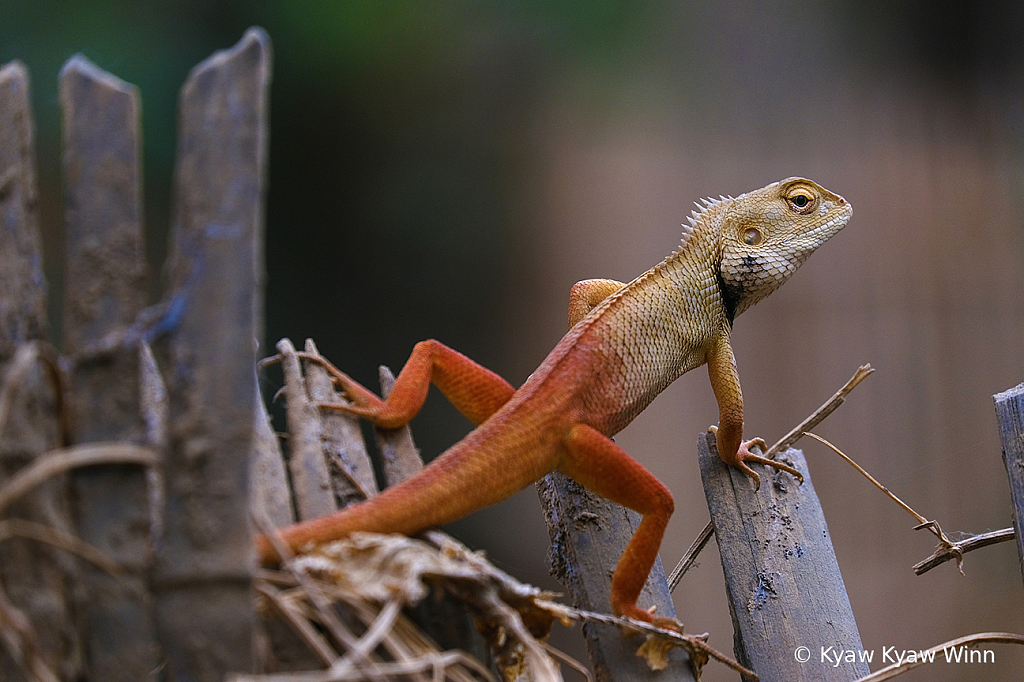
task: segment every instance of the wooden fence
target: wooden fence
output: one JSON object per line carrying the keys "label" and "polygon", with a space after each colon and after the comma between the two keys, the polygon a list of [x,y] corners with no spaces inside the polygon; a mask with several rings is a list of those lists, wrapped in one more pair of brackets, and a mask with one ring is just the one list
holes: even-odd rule
{"label": "wooden fence", "polygon": [[[59,469],[85,454],[119,463],[75,468],[68,476],[52,478],[10,507],[9,519],[21,519],[16,535],[49,528],[51,545],[75,534],[119,567],[116,577],[88,562],[72,562],[67,553],[23,537],[7,540],[0,561],[5,597],[0,679],[72,680],[221,679],[226,671],[251,669],[255,656],[251,582],[253,567],[248,485],[255,400],[255,343],[261,334],[262,276],[261,254],[270,57],[268,36],[254,28],[233,49],[217,54],[193,69],[181,91],[172,252],[165,303],[145,312],[146,275],[141,208],[139,92],[77,56],[59,74],[63,116],[66,243],[63,356],[59,361],[47,350],[28,73],[17,61],[0,70],[0,360],[5,378],[0,480],[23,474],[42,452]],[[161,479],[140,463],[159,458]]]}
{"label": "wooden fence", "polygon": [[[270,50],[267,35],[252,28],[236,46],[196,66],[181,90],[169,282],[162,303],[147,309],[142,218],[138,91],[80,57],[71,58],[59,76],[63,115],[66,245],[62,356],[47,347],[28,73],[17,61],[0,69],[0,487],[0,634],[0,678],[7,680],[216,680],[262,667],[269,635],[253,610],[254,574],[250,510],[278,525],[321,515],[377,491],[358,425],[342,415],[319,412],[314,403],[337,400],[329,378],[314,362],[303,365],[288,341],[279,344],[288,408],[289,453],[287,472],[255,386],[256,342],[262,333],[262,235]],[[833,667],[829,662],[793,657],[801,643],[859,650],[859,634],[805,461],[797,450],[783,453],[807,478],[803,486],[779,476],[754,493],[746,478],[720,463],[711,437],[698,438],[702,474],[723,559],[738,659],[766,680],[855,680],[868,672],[866,664]],[[555,567],[579,608],[607,613],[611,570],[637,524],[636,515],[599,499],[558,474],[539,483],[558,563]],[[603,680],[693,680],[687,656],[676,650],[657,674],[634,654],[639,641],[604,623],[584,625],[596,678]],[[398,481],[421,465],[408,431],[377,433],[386,479]],[[675,615],[660,561],[643,594],[640,605]],[[1005,448],[1018,516],[1023,508],[1019,439],[1007,435]],[[331,663],[333,648],[312,630],[313,662]],[[999,408],[1005,434],[1022,427],[1021,409]]]}

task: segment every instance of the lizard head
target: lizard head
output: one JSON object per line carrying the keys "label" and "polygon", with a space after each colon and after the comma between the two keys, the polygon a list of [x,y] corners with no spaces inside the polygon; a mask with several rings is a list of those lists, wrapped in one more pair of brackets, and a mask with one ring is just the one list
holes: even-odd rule
{"label": "lizard head", "polygon": [[722,256],[718,273],[719,282],[730,319],[752,306],[784,283],[809,256],[817,248],[844,227],[852,215],[852,207],[844,198],[825,189],[808,179],[790,178],[724,202],[721,223]]}

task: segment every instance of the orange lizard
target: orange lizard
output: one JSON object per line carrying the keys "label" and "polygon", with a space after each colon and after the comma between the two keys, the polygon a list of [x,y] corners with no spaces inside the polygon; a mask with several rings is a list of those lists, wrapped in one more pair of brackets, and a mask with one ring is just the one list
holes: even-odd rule
{"label": "orange lizard", "polygon": [[[612,579],[611,604],[616,614],[647,622],[660,621],[635,604],[657,554],[674,502],[668,489],[611,440],[665,388],[684,373],[706,363],[721,415],[715,438],[720,456],[761,484],[748,461],[800,473],[750,451],[753,443],[765,447],[762,439],[743,442],[743,402],[730,339],[734,318],[780,286],[816,248],[840,230],[853,215],[850,203],[807,179],[791,178],[733,198],[706,199],[688,219],[679,249],[629,284],[604,279],[582,281],[571,287],[568,332],[519,390],[494,373],[437,341],[418,342],[385,401],[337,370],[335,379],[351,403],[328,406],[369,420],[382,428],[403,426],[420,410],[432,382],[477,428],[414,476],[370,499],[330,515],[298,523],[279,531],[293,552],[358,531],[413,533],[457,519],[510,496],[557,469],[592,491],[642,514],[642,520],[618,563]],[[261,561],[274,564],[279,557],[264,536],[256,540]]]}

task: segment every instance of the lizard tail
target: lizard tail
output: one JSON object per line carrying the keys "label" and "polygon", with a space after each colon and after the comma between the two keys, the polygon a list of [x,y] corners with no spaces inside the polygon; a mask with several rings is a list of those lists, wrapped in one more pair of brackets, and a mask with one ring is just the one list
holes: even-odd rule
{"label": "lizard tail", "polygon": [[[341,539],[356,531],[411,534],[461,518],[476,510],[503,500],[534,482],[554,468],[553,449],[530,438],[521,438],[510,448],[508,431],[494,439],[493,434],[481,433],[491,429],[478,429],[439,456],[418,473],[372,498],[329,515],[301,522],[279,530],[280,537],[294,553],[306,546]],[[279,555],[267,538],[261,534],[255,540],[260,563],[271,566],[279,561]],[[516,451],[517,462],[508,462],[501,454]],[[543,450],[552,454],[544,457]]]}

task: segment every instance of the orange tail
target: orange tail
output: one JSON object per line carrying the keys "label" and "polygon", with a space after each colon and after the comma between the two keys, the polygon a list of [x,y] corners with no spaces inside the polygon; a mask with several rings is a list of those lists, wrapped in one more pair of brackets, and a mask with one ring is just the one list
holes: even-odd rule
{"label": "orange tail", "polygon": [[[536,435],[547,430],[534,428],[514,433],[507,428],[510,422],[499,418],[506,428],[494,429],[498,424],[485,424],[438,457],[416,475],[368,500],[326,516],[309,520],[281,529],[279,534],[294,553],[305,546],[341,539],[356,531],[411,534],[458,519],[472,512],[503,500],[534,482],[554,468],[556,444],[543,442]],[[261,564],[273,564],[280,560],[278,554],[264,535],[255,538]]]}

